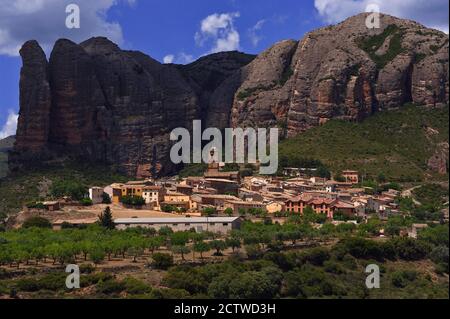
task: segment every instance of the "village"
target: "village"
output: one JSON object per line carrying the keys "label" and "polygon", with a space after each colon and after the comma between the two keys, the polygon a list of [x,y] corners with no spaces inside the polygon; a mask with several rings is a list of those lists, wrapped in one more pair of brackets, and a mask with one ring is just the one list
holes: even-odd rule
{"label": "village", "polygon": [[[372,215],[384,220],[399,213],[399,206],[396,200],[401,194],[400,190],[388,189],[377,194],[368,187],[361,187],[359,171],[345,170],[340,173],[339,180],[316,177],[316,169],[298,168],[284,168],[281,176],[250,176],[242,177],[239,171],[223,171],[224,164],[211,160],[202,176],[179,178],[154,179],[150,178],[122,183],[114,183],[105,187],[91,186],[87,197],[80,202],[67,197],[50,201],[45,201],[29,206],[25,206],[18,218],[18,223],[36,215],[49,219],[55,231],[67,227],[80,227],[96,223],[106,207],[110,208],[115,226],[119,230],[136,227],[160,229],[167,226],[176,231],[184,231],[209,232],[226,234],[235,229],[239,229],[242,220],[260,221],[269,220],[282,224],[291,216],[303,215],[307,210],[321,216],[335,225],[343,223],[365,223]],[[417,230],[427,224],[414,224],[405,235],[416,238]],[[379,236],[384,237],[383,230]]]}

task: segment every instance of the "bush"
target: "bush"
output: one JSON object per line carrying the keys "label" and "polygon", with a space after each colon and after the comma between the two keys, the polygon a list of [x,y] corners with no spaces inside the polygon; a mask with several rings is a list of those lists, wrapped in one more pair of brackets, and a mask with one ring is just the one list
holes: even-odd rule
{"label": "bush", "polygon": [[325,261],[324,264],[324,270],[327,272],[335,274],[341,274],[345,272],[343,268],[337,263],[333,261]]}
{"label": "bush", "polygon": [[397,239],[391,240],[393,245],[394,245],[395,251],[398,257],[405,260],[420,260],[425,258],[430,250],[430,246],[422,241],[409,238],[399,238]]}
{"label": "bush", "polygon": [[171,267],[174,263],[172,255],[164,253],[156,253],[152,255],[153,262],[152,260],[151,266],[157,269],[166,270]]}
{"label": "bush", "polygon": [[322,266],[326,260],[327,261],[330,257],[330,255],[328,250],[324,248],[314,248],[306,252],[301,253],[299,257],[302,262],[308,262],[316,266]]}
{"label": "bush", "polygon": [[80,202],[81,205],[84,206],[91,206],[93,205],[93,201],[91,199],[87,198],[83,198]]}
{"label": "bush", "polygon": [[105,294],[112,294],[119,293],[125,290],[125,284],[122,282],[116,281],[112,279],[104,281],[102,281],[102,280],[97,283],[96,288],[97,292]]}
{"label": "bush", "polygon": [[130,277],[126,277],[122,282],[124,286],[126,292],[132,295],[138,295],[147,294],[151,292],[152,291],[152,287],[151,287],[145,283],[135,278]]}
{"label": "bush", "polygon": [[417,279],[417,275],[418,275],[416,271],[404,270],[406,271],[399,271],[395,272],[392,274],[391,281],[394,286],[398,288],[402,288],[407,287],[408,283],[412,282]]}
{"label": "bush", "polygon": [[121,203],[125,205],[136,206],[141,206],[145,205],[145,200],[143,197],[137,196],[125,196],[121,198]]}
{"label": "bush", "polygon": [[52,225],[50,221],[49,220],[42,217],[30,217],[23,223],[22,228],[30,228],[34,227],[39,228],[52,228]]}
{"label": "bush", "polygon": [[88,187],[85,185],[75,180],[60,180],[53,182],[51,189],[51,193],[53,197],[60,198],[66,196],[68,196],[75,200],[81,201],[88,193]]}

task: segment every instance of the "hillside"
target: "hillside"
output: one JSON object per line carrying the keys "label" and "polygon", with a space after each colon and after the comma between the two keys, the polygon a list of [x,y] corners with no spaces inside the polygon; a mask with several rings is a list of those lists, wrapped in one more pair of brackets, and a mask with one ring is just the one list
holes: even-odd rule
{"label": "hillside", "polygon": [[54,165],[47,167],[36,167],[32,169],[13,173],[4,178],[0,179],[0,213],[14,214],[20,211],[24,204],[40,199],[48,197],[53,183],[63,181],[68,184],[76,185],[80,185],[84,187],[96,185],[97,186],[106,186],[114,182],[126,182],[127,178],[122,175],[117,174],[109,167],[70,162],[68,163]]}
{"label": "hillside", "polygon": [[0,178],[4,177],[7,173],[8,167],[7,160],[8,162],[8,156],[7,152],[13,148],[15,140],[15,136],[11,136],[0,140]]}
{"label": "hillside", "polygon": [[[402,182],[419,181],[426,179],[435,179],[439,180],[448,179],[448,174],[440,175],[430,170],[428,162],[438,148],[446,143],[448,147],[449,124],[448,120],[449,112],[448,107],[438,108],[427,108],[410,105],[406,105],[400,109],[378,113],[360,123],[354,123],[338,120],[332,120],[320,127],[314,128],[293,138],[283,141],[280,146],[280,155],[281,163],[288,166],[295,166],[295,161],[304,158],[319,159],[334,172],[345,169],[356,169],[367,176],[377,178],[381,173],[388,179]],[[447,147],[447,169],[448,173],[448,149]]]}

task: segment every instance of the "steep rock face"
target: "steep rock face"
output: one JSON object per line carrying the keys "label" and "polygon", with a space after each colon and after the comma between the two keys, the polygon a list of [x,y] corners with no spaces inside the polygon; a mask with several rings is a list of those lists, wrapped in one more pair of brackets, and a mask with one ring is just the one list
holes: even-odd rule
{"label": "steep rock face", "polygon": [[[256,57],[236,52],[229,52],[210,55],[186,66],[162,64],[141,52],[122,50],[106,38],[93,38],[78,45],[68,40],[60,40],[55,44],[49,63],[36,41],[27,42],[22,49],[23,67],[21,73],[20,113],[16,144],[10,160],[11,168],[17,168],[27,162],[69,156],[91,161],[113,165],[129,175],[147,176],[156,166],[161,174],[173,173],[177,168],[169,159],[171,144],[169,136],[172,129],[178,127],[191,128],[193,119],[203,119],[203,127],[280,127],[282,136],[292,136],[335,118],[358,121],[377,111],[398,107],[409,102],[431,106],[448,102],[449,95],[448,54],[448,36],[441,32],[423,27],[415,22],[382,15],[380,29],[366,29],[366,14],[361,14],[336,25],[310,32],[300,41],[289,40],[278,43]],[[442,171],[442,165],[430,159],[430,166]]]}
{"label": "steep rock face", "polygon": [[[182,127],[192,130],[192,120],[206,118],[210,103],[210,97],[221,83],[254,57],[236,52],[220,54],[205,58],[191,66],[163,65],[145,54],[134,51],[124,51],[107,39],[99,37],[90,39],[78,45],[68,40],[63,39],[56,42],[48,64],[44,54],[36,42],[26,43],[23,49],[24,66],[21,92],[26,98],[22,99],[19,134],[14,156],[10,158],[11,169],[16,169],[26,162],[42,157],[43,150],[48,150],[49,159],[68,156],[99,163],[114,165],[127,175],[147,177],[154,168],[161,174],[167,174],[177,169],[169,158],[171,145],[170,134],[173,128]],[[25,158],[23,150],[29,148],[29,157]],[[229,123],[226,118],[221,124]]]}
{"label": "steep rock face", "polygon": [[45,54],[42,49],[36,41],[28,41],[23,46],[20,52],[23,62],[20,78],[20,108],[15,149],[23,153],[41,151],[46,147],[50,128],[50,123],[51,95],[48,77],[48,63]]}
{"label": "steep rock face", "polygon": [[[448,102],[448,36],[441,32],[426,28],[412,21],[399,19],[386,15],[381,15],[381,28],[369,30],[364,23],[368,14],[360,14],[337,25],[324,28],[308,33],[297,45],[293,42],[281,42],[263,53],[244,69],[245,73],[235,98],[231,114],[231,122],[233,126],[259,126],[276,125],[287,128],[288,136],[293,136],[313,126],[317,126],[333,118],[352,120],[361,120],[376,111],[398,107],[405,103],[412,102],[419,104],[431,105]],[[284,70],[284,81],[279,81],[279,70]],[[288,59],[290,50],[295,47],[292,59]]]}

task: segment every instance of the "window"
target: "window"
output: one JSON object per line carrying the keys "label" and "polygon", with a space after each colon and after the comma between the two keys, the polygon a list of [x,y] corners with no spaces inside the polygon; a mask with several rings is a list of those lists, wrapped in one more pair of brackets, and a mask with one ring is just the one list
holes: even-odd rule
{"label": "window", "polygon": [[188,223],[186,223],[185,226],[190,226],[190,224]]}
{"label": "window", "polygon": [[210,226],[215,226],[215,223],[210,223]]}
{"label": "window", "polygon": [[228,223],[223,223],[223,226],[228,226]]}

